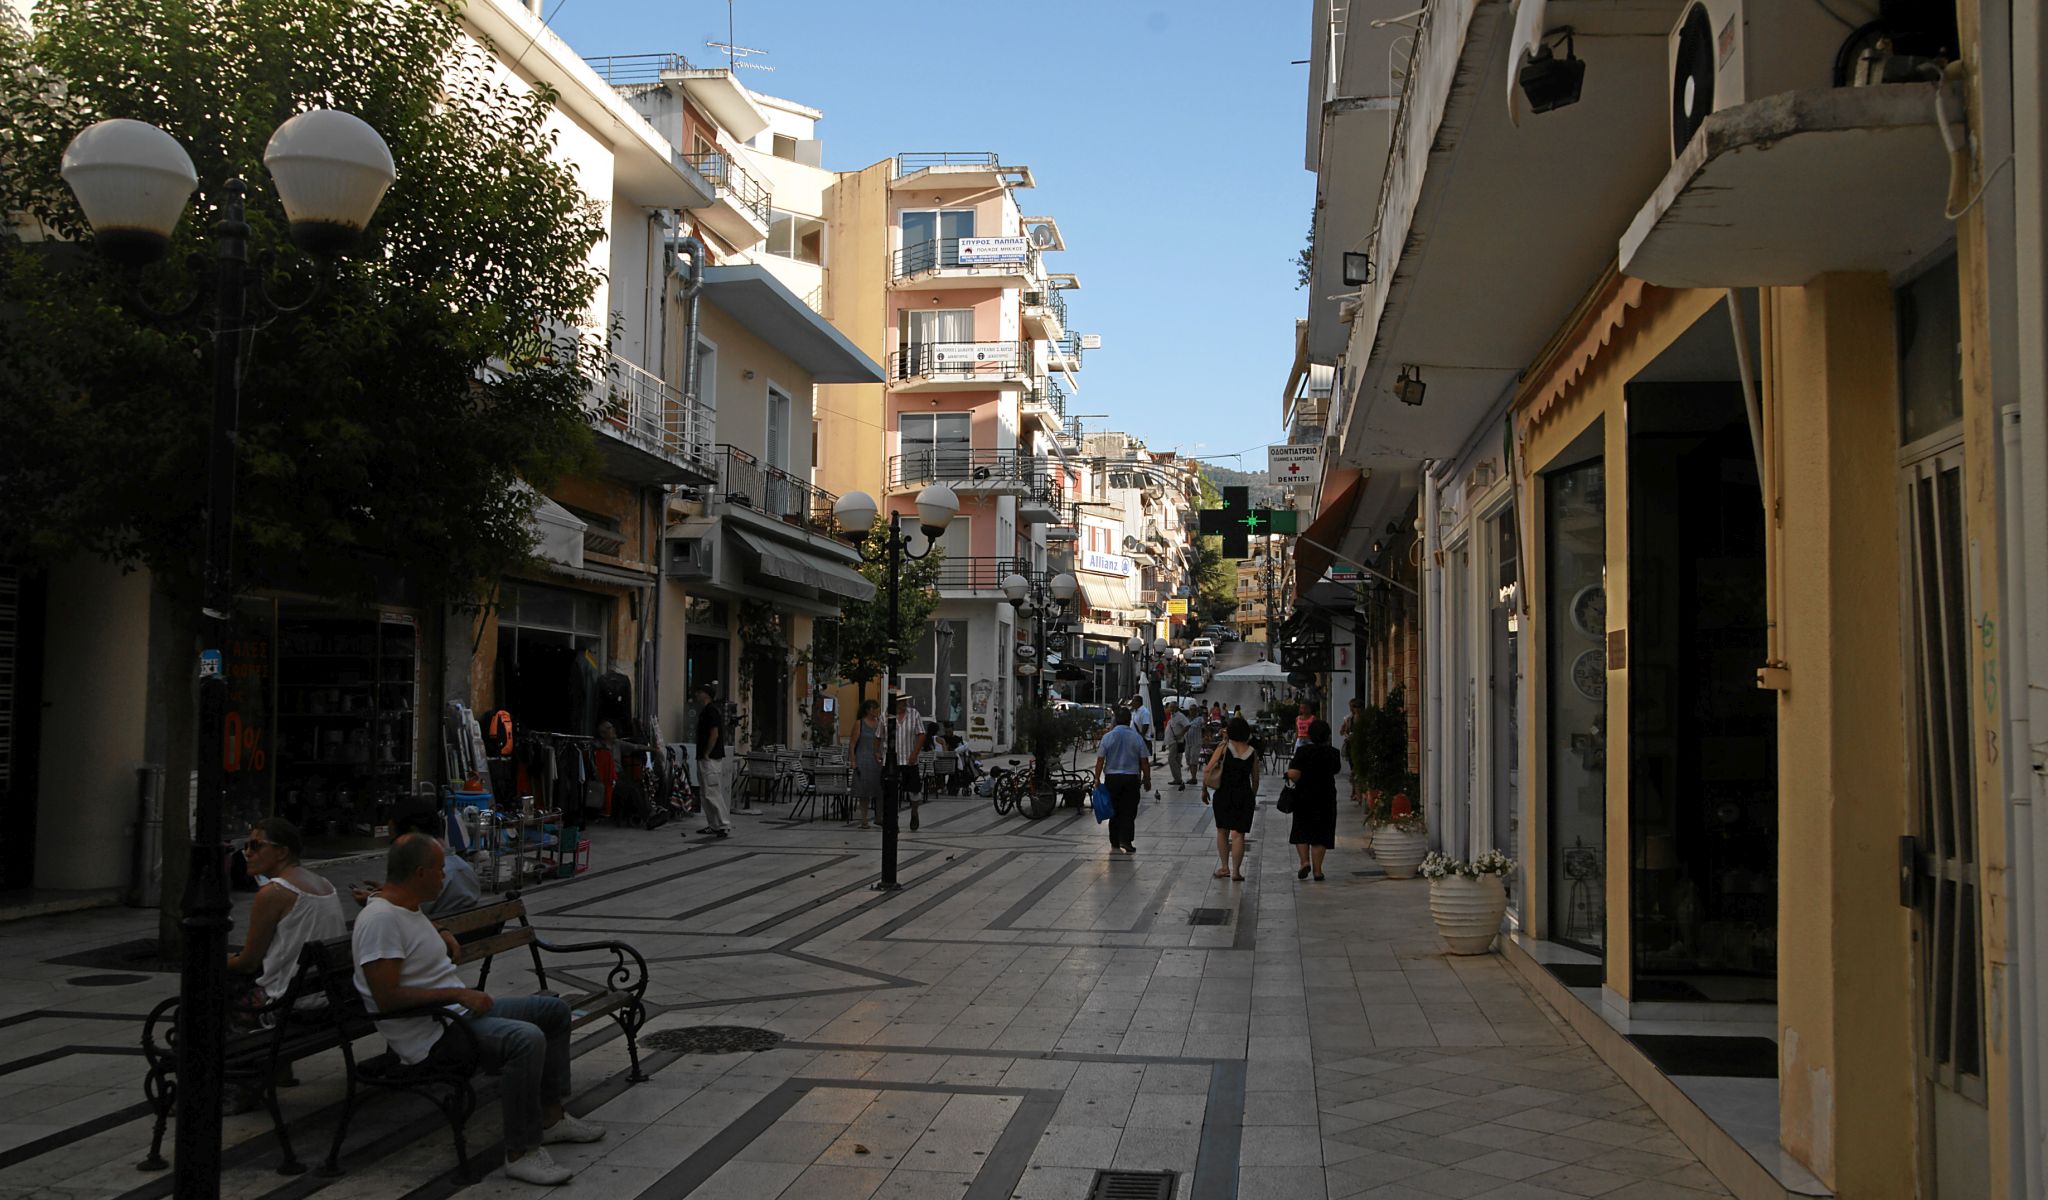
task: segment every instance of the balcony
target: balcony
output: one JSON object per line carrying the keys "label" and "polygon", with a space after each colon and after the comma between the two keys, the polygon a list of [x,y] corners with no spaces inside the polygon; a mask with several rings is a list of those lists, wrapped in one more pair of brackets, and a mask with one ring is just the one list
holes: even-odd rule
{"label": "balcony", "polygon": [[980,495],[1027,495],[1036,477],[1034,458],[1014,450],[973,449],[947,446],[916,449],[889,459],[889,487],[892,492],[915,491],[934,483],[943,483],[958,492]]}
{"label": "balcony", "polygon": [[1057,433],[1066,421],[1067,395],[1063,388],[1048,377],[1035,382],[1023,392],[1022,415],[1025,420],[1038,420],[1046,433]]}
{"label": "balcony", "polygon": [[1048,343],[1047,364],[1049,369],[1072,373],[1080,370],[1082,365],[1082,335],[1070,331]]}
{"label": "balcony", "polygon": [[741,165],[731,153],[724,151],[709,151],[683,155],[684,160],[714,186],[714,203],[697,213],[711,230],[739,249],[766,241],[770,219],[770,197],[767,188]]}
{"label": "balcony", "polygon": [[892,189],[912,191],[981,192],[999,188],[1033,188],[1035,181],[1028,166],[1003,166],[994,152],[903,152],[896,156],[896,171],[891,183]]}
{"label": "balcony", "polygon": [[1062,519],[1064,504],[1064,487],[1059,477],[1048,472],[1043,461],[1035,464],[1036,472],[1031,480],[1029,491],[1019,497],[1017,504],[1017,521],[1023,525],[1054,525]]}
{"label": "balcony", "polygon": [[1039,251],[1022,236],[995,238],[939,238],[910,243],[892,254],[892,286],[924,289],[1021,288],[1030,286],[1040,275]]}
{"label": "balcony", "polygon": [[753,454],[732,445],[719,445],[716,457],[716,475],[719,497],[725,504],[748,509],[803,531],[825,537],[838,537],[839,529],[831,509],[837,497],[780,468],[763,463]]}
{"label": "balcony", "polygon": [[1038,288],[1024,291],[1022,298],[1022,318],[1026,336],[1055,341],[1064,335],[1068,318],[1066,302],[1062,291],[1051,287],[1049,282],[1041,282]]}
{"label": "balcony", "polygon": [[678,389],[614,352],[606,376],[594,385],[591,425],[600,434],[599,447],[608,474],[625,481],[644,485],[707,482],[715,477],[716,466],[711,448],[714,426],[712,414],[702,406],[686,400]]}
{"label": "balcony", "polygon": [[889,378],[898,391],[947,391],[989,387],[1020,386],[1030,374],[1028,344],[1019,342],[932,342],[906,344],[891,355]]}
{"label": "balcony", "polygon": [[1030,564],[1026,560],[988,557],[946,557],[938,563],[936,585],[943,598],[1002,598],[1001,581],[1011,574],[1030,574]]}

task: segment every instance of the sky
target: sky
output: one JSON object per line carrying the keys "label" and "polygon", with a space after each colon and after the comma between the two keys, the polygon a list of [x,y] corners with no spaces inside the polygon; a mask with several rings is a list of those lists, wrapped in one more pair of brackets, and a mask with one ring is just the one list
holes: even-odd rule
{"label": "sky", "polygon": [[[1221,456],[1220,465],[1263,471],[1265,443],[1282,441],[1280,398],[1292,357],[1293,321],[1305,314],[1307,294],[1296,287],[1294,257],[1306,242],[1314,178],[1303,166],[1307,68],[1309,0],[1045,0],[1027,5],[960,0],[732,0],[733,34],[739,44],[768,52],[751,60],[776,69],[740,72],[749,88],[821,109],[826,167],[849,171],[905,151],[997,151],[1004,163],[1030,166],[1038,186],[1016,194],[1024,213],[1055,217],[1069,250],[1047,256],[1048,269],[1079,275],[1083,288],[1067,296],[1072,328],[1102,335],[1103,348],[1088,352],[1068,412],[1112,414],[1083,424],[1138,434],[1152,449]],[[674,51],[699,66],[723,65],[723,55],[703,43],[728,40],[725,0],[549,0],[550,26],[582,56]]]}

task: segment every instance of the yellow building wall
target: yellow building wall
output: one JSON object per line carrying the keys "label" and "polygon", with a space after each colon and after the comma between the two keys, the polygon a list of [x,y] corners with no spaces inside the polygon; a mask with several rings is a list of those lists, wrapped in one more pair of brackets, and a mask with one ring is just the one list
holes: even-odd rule
{"label": "yellow building wall", "polygon": [[1779,696],[1780,964],[1780,1120],[1783,1145],[1844,1197],[1908,1196],[1915,1191],[1917,1127],[1910,912],[1897,903],[1897,838],[1909,828],[1905,774],[1897,401],[1891,285],[1883,275],[1839,274],[1772,293],[1767,327],[1776,523],[1777,642],[1790,684]]}
{"label": "yellow building wall", "polygon": [[[889,182],[894,160],[885,160],[859,172],[842,173],[825,194],[829,262],[825,285],[825,312],[836,327],[876,362],[887,364],[889,356]],[[838,495],[857,489],[879,499],[884,496],[884,387],[879,384],[834,384],[816,388],[816,416],[820,424],[820,451],[816,477],[818,485]]]}

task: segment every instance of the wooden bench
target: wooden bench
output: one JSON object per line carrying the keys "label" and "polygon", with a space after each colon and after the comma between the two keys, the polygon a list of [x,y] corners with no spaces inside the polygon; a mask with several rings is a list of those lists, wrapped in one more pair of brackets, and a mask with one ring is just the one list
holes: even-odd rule
{"label": "wooden bench", "polygon": [[[476,1107],[473,1079],[479,1059],[477,1042],[467,1024],[441,1006],[426,1006],[386,1016],[422,1016],[444,1024],[444,1035],[462,1039],[459,1052],[417,1064],[402,1064],[388,1051],[358,1060],[353,1043],[379,1034],[355,987],[351,938],[344,936],[305,946],[286,994],[253,1014],[267,1022],[264,1028],[228,1034],[222,1080],[252,1086],[261,1092],[281,1148],[279,1174],[299,1174],[306,1168],[295,1156],[277,1093],[278,1072],[295,1062],[335,1048],[343,1054],[345,1094],[341,1116],[320,1175],[340,1175],[340,1153],[358,1102],[359,1085],[412,1092],[432,1102],[450,1124],[460,1178],[471,1179],[464,1126]],[[557,946],[540,938],[531,926],[523,900],[513,893],[503,900],[443,917],[435,925],[456,937],[461,951],[457,966],[481,964],[477,989],[485,990],[495,954],[527,947],[542,991],[549,992],[543,954],[606,952],[612,955],[602,986],[566,999],[572,1011],[572,1030],[606,1017],[617,1023],[626,1037],[632,1066],[628,1082],[644,1082],[637,1052],[637,1033],[645,1018],[646,964],[637,950],[616,940]],[[143,1090],[156,1115],[150,1150],[139,1169],[160,1171],[169,1165],[160,1154],[166,1126],[176,1102],[178,996],[158,1003],[144,1023],[143,1048],[148,1067]]]}

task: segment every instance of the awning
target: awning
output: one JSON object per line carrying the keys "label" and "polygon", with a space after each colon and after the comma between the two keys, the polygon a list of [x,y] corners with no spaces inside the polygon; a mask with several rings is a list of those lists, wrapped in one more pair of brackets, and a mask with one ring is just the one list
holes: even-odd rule
{"label": "awning", "polygon": [[[534,555],[539,558],[565,567],[578,568],[583,567],[584,536],[587,526],[583,520],[545,495],[535,492],[536,502],[529,520],[529,527],[535,535]],[[535,491],[522,481],[515,484],[516,489]]]}
{"label": "awning", "polygon": [[704,271],[704,298],[813,376],[816,383],[883,383],[883,369],[761,265],[711,266]]}
{"label": "awning", "polygon": [[1136,607],[1126,579],[1119,577],[1080,573],[1075,576],[1090,610],[1122,610]]}
{"label": "awning", "polygon": [[762,575],[849,599],[864,601],[872,599],[876,589],[866,578],[850,568],[792,546],[785,545],[729,524],[725,530],[749,551],[753,558],[755,567]]}
{"label": "awning", "polygon": [[1334,549],[1348,528],[1364,486],[1364,473],[1355,469],[1333,468],[1324,482],[1325,501],[1314,519],[1296,542],[1296,597],[1300,597],[1307,588],[1319,580],[1334,560]]}

